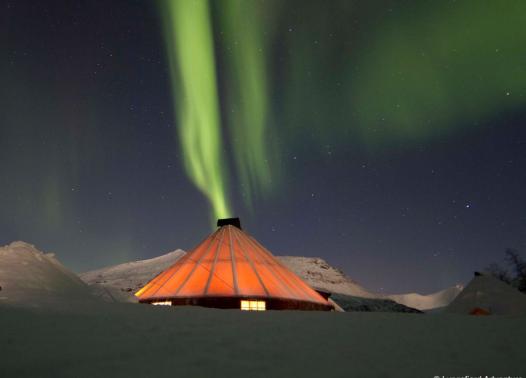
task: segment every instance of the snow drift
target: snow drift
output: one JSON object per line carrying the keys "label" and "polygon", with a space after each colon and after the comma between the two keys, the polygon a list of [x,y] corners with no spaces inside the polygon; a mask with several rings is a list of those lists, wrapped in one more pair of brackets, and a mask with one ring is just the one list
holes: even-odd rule
{"label": "snow drift", "polygon": [[0,248],[0,303],[19,304],[31,306],[37,306],[49,301],[53,301],[65,298],[69,300],[86,299],[92,299],[89,288],[77,275],[66,268],[56,259],[52,253],[44,253],[38,250],[33,245],[18,241]]}

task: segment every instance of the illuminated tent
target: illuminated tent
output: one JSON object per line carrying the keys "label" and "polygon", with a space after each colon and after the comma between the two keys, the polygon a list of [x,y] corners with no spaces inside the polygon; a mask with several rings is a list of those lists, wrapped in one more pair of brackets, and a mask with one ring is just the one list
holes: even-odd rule
{"label": "illuminated tent", "polygon": [[169,305],[195,305],[220,308],[240,308],[246,310],[284,309],[319,310],[331,310],[333,307],[326,298],[317,292],[281,263],[267,250],[253,238],[242,230],[238,218],[218,220],[219,228],[196,247],[170,267],[158,275],[135,294],[142,303]]}

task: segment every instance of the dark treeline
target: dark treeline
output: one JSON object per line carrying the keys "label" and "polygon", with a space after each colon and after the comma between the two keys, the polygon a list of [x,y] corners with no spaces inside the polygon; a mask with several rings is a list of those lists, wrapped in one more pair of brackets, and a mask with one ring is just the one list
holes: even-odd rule
{"label": "dark treeline", "polygon": [[495,277],[515,287],[521,292],[526,293],[526,262],[519,253],[517,249],[510,248],[505,249],[505,256],[504,258],[505,266],[498,263],[491,263],[486,269],[486,271]]}

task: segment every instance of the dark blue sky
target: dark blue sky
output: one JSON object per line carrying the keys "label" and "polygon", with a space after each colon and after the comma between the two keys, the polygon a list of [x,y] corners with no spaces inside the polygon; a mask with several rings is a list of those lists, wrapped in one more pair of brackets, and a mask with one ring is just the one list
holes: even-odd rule
{"label": "dark blue sky", "polygon": [[[436,52],[440,49],[431,35],[423,42],[413,33],[422,27],[410,20],[434,20],[438,33],[464,11],[452,3],[437,4],[385,1],[373,7],[354,3],[313,1],[302,7],[294,1],[278,7],[276,2],[253,2],[272,8],[267,48],[269,91],[269,122],[279,154],[274,157],[275,186],[269,196],[255,198],[252,210],[243,202],[230,150],[234,141],[225,136],[224,154],[228,157],[230,200],[245,229],[277,255],[320,256],[371,290],[430,292],[470,280],[472,272],[501,259],[507,246],[526,251],[526,108],[526,36],[521,25],[508,25],[509,34],[488,38],[492,31],[472,28],[452,37],[445,28],[440,38],[456,46],[450,55]],[[73,270],[82,271],[135,259],[150,258],[178,248],[191,249],[211,231],[209,203],[185,174],[177,132],[168,69],[157,8],[148,1],[21,1],[5,1],[1,10],[6,57],[0,64],[2,109],[0,139],[0,243],[23,240],[52,253]],[[227,112],[228,75],[223,75],[225,63],[221,27],[214,25],[221,110]],[[481,8],[467,26],[501,21],[496,15]],[[410,57],[434,55],[432,74],[425,63]],[[378,64],[382,52],[395,60]],[[403,116],[387,110],[407,107]],[[404,31],[391,41],[393,30]],[[397,77],[387,84],[383,78]],[[216,5],[210,17],[215,20]]]}

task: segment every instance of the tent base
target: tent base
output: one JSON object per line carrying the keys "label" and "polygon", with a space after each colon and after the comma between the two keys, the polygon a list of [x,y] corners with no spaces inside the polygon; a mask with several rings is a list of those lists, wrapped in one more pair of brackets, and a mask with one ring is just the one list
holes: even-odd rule
{"label": "tent base", "polygon": [[315,311],[329,311],[334,310],[333,306],[312,302],[278,298],[244,297],[192,297],[188,298],[158,298],[139,301],[143,303],[149,304],[157,302],[166,302],[171,301],[172,306],[197,306],[213,308],[228,309],[241,309],[241,300],[256,300],[265,301],[267,311],[268,310],[292,310]]}

